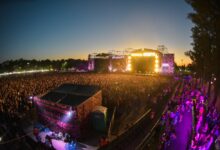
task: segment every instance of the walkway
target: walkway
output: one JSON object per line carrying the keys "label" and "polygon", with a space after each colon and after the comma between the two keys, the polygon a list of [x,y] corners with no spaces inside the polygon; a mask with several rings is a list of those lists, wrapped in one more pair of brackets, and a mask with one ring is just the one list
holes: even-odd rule
{"label": "walkway", "polygon": [[182,122],[177,124],[175,130],[176,128],[176,139],[172,141],[170,145],[167,149],[172,150],[187,150],[187,146],[189,142],[191,136],[192,126],[192,114],[190,110],[190,112],[186,111],[183,114]]}

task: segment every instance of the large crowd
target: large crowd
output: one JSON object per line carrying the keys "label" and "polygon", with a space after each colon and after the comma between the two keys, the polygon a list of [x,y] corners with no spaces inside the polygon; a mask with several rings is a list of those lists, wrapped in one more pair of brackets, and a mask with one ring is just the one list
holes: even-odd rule
{"label": "large crowd", "polygon": [[185,84],[182,82],[177,89],[176,88],[175,94],[168,103],[167,107],[167,111],[162,115],[161,120],[161,126],[163,127],[163,131],[161,136],[161,140],[162,146],[161,144],[161,149],[169,149],[169,147],[176,138],[176,126],[177,124],[182,122],[183,114],[186,111],[190,111],[192,104],[189,100],[188,94],[191,86],[189,82],[189,84]]}
{"label": "large crowd", "polygon": [[195,119],[194,130],[193,138],[191,142],[191,148],[195,150],[198,149],[204,149],[204,150],[208,149],[212,149],[217,148],[215,149],[220,149],[220,112],[219,114],[214,106],[208,106],[207,98],[199,91],[196,91],[196,93],[191,93],[194,94],[194,115]]}
{"label": "large crowd", "polygon": [[60,74],[54,73],[47,74],[36,74],[24,76],[16,76],[0,78],[0,112],[5,113],[9,115],[9,117],[22,117],[23,112],[30,110],[31,106],[31,101],[29,101],[30,96],[40,95],[58,86],[63,83],[84,84],[93,85],[97,85],[101,87],[103,96],[103,104],[108,107],[120,106],[127,107],[133,106],[134,102],[137,105],[141,105],[146,102],[145,97],[150,97],[152,94],[157,92],[164,84],[168,83],[169,79],[164,77],[145,76],[141,76],[113,74],[83,74],[61,73]]}
{"label": "large crowd", "polygon": [[[124,74],[96,74],[80,73],[76,74],[72,73],[39,73],[41,74],[21,75],[4,77],[0,78],[0,132],[7,132],[8,136],[5,140],[9,140],[21,136],[25,134],[22,129],[19,122],[25,119],[33,120],[32,116],[30,112],[33,112],[33,106],[30,96],[40,95],[64,83],[68,83],[88,85],[98,85],[102,89],[103,101],[103,105],[109,108],[117,107],[116,121],[124,118],[130,114],[135,112],[135,114],[143,108],[155,106],[156,101],[153,97],[166,88],[171,79],[169,77],[151,76],[139,76]],[[177,137],[175,129],[176,129],[177,124],[181,124],[184,112],[192,112],[192,116],[194,119],[192,132],[190,137],[191,141],[188,142],[190,149],[215,149],[220,148],[220,115],[213,106],[208,106],[208,98],[206,95],[204,88],[199,87],[196,82],[190,82],[185,80],[176,90],[175,94],[168,103],[168,105],[166,113],[162,115],[161,122],[163,129],[163,133],[161,137],[162,149],[168,149],[171,144]],[[27,149],[28,145],[22,147]]]}
{"label": "large crowd", "polygon": [[[188,140],[186,144],[187,145],[187,149],[198,150],[220,149],[220,115],[217,111],[213,106],[208,106],[208,98],[206,95],[206,91],[204,87],[198,85],[197,81],[192,79],[190,81],[186,80],[182,84],[177,91],[173,99],[169,100],[168,108],[166,112],[161,119],[161,124],[163,128],[163,131],[161,135],[161,141],[162,145],[161,149],[169,149],[174,145],[172,145],[177,138],[176,132],[177,128],[177,125],[182,123],[182,119],[186,112],[190,112],[192,116],[192,127],[190,135],[188,136]],[[186,124],[189,126],[191,124]],[[185,129],[180,129],[183,130]]]}
{"label": "large crowd", "polygon": [[19,120],[28,116],[31,120],[29,111],[32,111],[32,102],[30,99],[31,96],[40,95],[58,86],[63,83],[68,83],[90,85],[98,85],[102,89],[103,101],[103,105],[109,107],[107,108],[112,108],[116,106],[119,113],[117,114],[118,119],[123,118],[130,113],[134,112],[138,112],[142,107],[150,107],[150,104],[156,102],[151,101],[151,97],[156,93],[161,90],[164,86],[168,84],[171,79],[167,77],[153,76],[140,76],[124,74],[94,74],[82,73],[78,74],[70,73],[38,73],[40,74],[24,75],[20,75],[4,77],[0,77],[0,111],[1,123],[10,124],[12,121]]}

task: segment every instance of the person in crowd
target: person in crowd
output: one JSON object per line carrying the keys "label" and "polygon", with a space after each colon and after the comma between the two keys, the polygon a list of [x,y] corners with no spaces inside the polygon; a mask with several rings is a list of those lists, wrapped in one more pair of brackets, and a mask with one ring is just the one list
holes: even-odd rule
{"label": "person in crowd", "polygon": [[[193,135],[190,148],[193,150],[197,150],[199,149],[203,150],[213,149],[213,146],[218,147],[219,142],[218,138],[220,135],[220,113],[218,113],[216,109],[212,105],[211,107],[207,105],[208,98],[206,95],[204,88],[197,88],[197,86],[194,86],[194,83],[188,83],[188,81],[185,81],[182,88],[181,88],[176,91],[179,91],[179,96],[175,95],[175,102],[176,100],[175,106],[171,105],[171,104],[173,100],[172,98],[168,104],[168,108],[167,113],[170,116],[164,120],[164,116],[162,116],[161,122],[165,127],[164,133],[162,134],[161,143],[164,145],[162,149],[169,149],[169,146],[172,141],[176,138],[175,133],[175,126],[180,123],[182,122],[182,115],[185,111],[189,112],[194,111],[195,123],[194,125],[195,127],[194,135]],[[170,136],[165,136],[165,135],[169,135]],[[178,120],[180,121],[175,121]]]}

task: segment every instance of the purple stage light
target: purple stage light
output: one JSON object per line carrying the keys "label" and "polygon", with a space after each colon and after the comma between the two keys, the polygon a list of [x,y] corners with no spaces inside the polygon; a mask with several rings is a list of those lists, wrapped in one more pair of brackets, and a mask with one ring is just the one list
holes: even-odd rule
{"label": "purple stage light", "polygon": [[66,122],[70,121],[73,117],[75,113],[75,111],[71,110],[69,111],[63,115],[60,121],[62,122]]}
{"label": "purple stage light", "polygon": [[70,116],[72,115],[73,111],[68,111],[67,116],[71,117]]}

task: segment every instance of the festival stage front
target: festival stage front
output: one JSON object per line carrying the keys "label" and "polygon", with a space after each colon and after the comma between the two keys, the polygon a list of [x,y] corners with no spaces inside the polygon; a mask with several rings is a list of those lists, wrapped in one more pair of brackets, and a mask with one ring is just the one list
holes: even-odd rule
{"label": "festival stage front", "polygon": [[145,49],[138,49],[119,54],[115,53],[111,53],[89,54],[88,59],[88,69],[89,71],[100,72],[126,72],[146,74],[168,74],[172,75],[174,72],[174,54],[169,53],[165,53],[159,50],[147,49],[143,48]]}
{"label": "festival stage front", "polygon": [[42,96],[37,96],[33,97],[36,108],[39,122],[56,132],[69,133],[72,137],[77,138],[84,137],[89,129],[90,125],[89,121],[91,112],[93,111],[95,107],[102,105],[102,93],[99,87],[90,85],[63,84],[56,88],[50,91]]}

